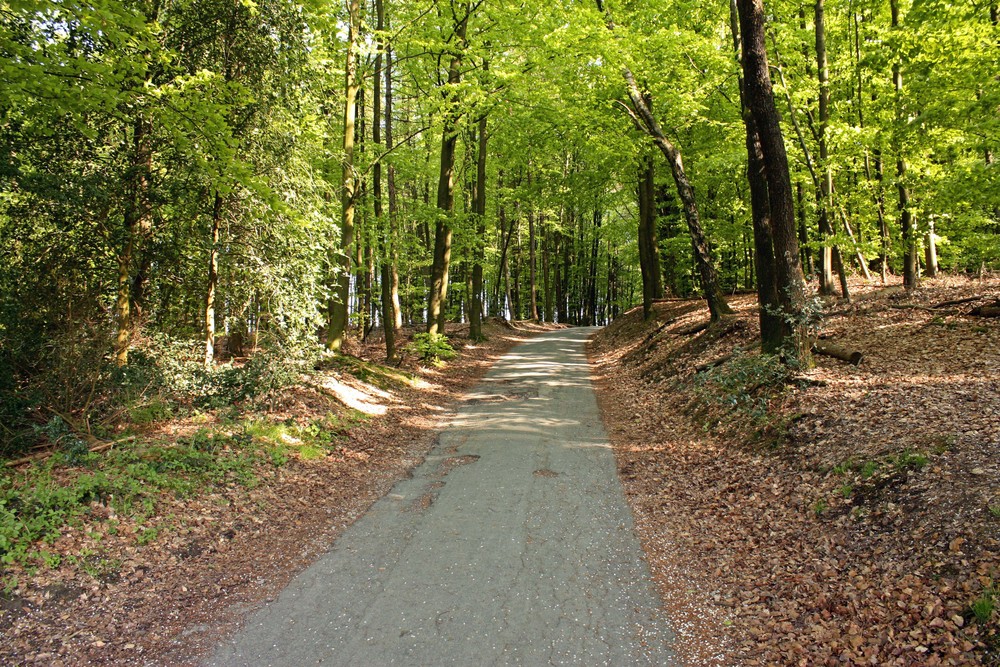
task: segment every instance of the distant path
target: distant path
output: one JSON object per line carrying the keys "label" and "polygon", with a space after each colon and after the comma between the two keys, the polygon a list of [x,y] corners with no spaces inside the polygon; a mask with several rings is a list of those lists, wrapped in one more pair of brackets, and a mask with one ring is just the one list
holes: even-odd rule
{"label": "distant path", "polygon": [[207,665],[299,666],[312,665],[672,665],[671,633],[657,611],[659,605],[632,524],[590,382],[584,342],[594,329],[570,329],[546,333],[517,347],[499,360],[462,408],[425,461],[341,536],[332,549],[293,581],[275,601],[250,617],[241,632],[217,650]]}

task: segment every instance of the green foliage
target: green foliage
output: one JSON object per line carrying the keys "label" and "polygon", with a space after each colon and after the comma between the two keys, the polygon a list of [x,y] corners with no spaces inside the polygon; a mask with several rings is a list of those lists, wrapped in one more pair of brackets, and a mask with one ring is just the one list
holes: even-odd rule
{"label": "green foliage", "polygon": [[413,336],[413,340],[408,347],[409,351],[417,356],[424,361],[434,363],[438,363],[454,358],[457,354],[448,341],[447,337],[443,334],[419,333]]}
{"label": "green foliage", "polygon": [[[41,557],[35,545],[53,542],[68,524],[92,510],[95,504],[112,507],[121,516],[141,519],[152,514],[159,494],[168,493],[180,497],[188,497],[211,488],[230,486],[251,488],[258,483],[258,468],[262,465],[281,465],[288,459],[274,455],[273,446],[256,440],[248,430],[230,432],[204,428],[172,445],[142,444],[122,447],[100,455],[88,454],[72,460],[55,455],[45,463],[20,472],[9,471],[0,480],[0,563],[28,563]],[[136,538],[142,545],[156,538],[159,528],[146,528]],[[89,468],[71,470],[63,467],[70,464]]]}
{"label": "green foliage", "polygon": [[979,624],[988,624],[992,619],[997,607],[997,591],[995,587],[991,585],[984,588],[980,596],[973,601],[970,605],[970,611]]}
{"label": "green foliage", "polygon": [[769,408],[770,402],[782,393],[791,377],[791,371],[777,356],[764,354],[736,354],[730,360],[695,376],[695,392],[700,400],[716,407],[726,414],[735,415],[745,419],[758,428],[766,427],[772,420]]}

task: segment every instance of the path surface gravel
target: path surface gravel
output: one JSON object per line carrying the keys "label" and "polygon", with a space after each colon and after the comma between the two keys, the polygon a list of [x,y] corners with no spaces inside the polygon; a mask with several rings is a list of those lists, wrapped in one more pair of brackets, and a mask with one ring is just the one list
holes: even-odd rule
{"label": "path surface gravel", "polygon": [[584,345],[593,328],[552,331],[522,344],[503,357],[465,402],[422,465],[344,533],[331,550],[298,577],[272,602],[247,619],[242,630],[216,650],[206,665],[619,665],[674,664],[673,639],[641,554],[592,389]]}

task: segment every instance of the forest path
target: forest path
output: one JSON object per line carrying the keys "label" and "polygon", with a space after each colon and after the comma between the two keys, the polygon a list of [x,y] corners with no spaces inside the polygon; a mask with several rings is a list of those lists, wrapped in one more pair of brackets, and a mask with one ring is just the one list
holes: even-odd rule
{"label": "forest path", "polygon": [[424,462],[340,537],[331,550],[300,575],[274,601],[247,619],[242,631],[217,649],[207,665],[554,665],[561,664],[614,665],[673,664],[672,634],[659,611],[660,603],[643,560],[594,395],[584,345],[594,329],[578,328],[546,333],[516,347],[498,361],[460,409]]}

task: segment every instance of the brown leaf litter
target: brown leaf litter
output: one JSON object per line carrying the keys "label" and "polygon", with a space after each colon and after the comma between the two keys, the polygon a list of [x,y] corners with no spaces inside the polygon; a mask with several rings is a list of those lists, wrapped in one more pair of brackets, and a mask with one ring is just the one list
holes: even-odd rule
{"label": "brown leaf litter", "polygon": [[734,297],[738,318],[693,337],[677,333],[708,317],[701,303],[675,300],[658,303],[652,321],[644,323],[639,308],[601,332],[592,345],[603,414],[616,450],[619,469],[652,570],[680,636],[677,646],[688,665],[947,665],[1000,664],[997,610],[987,622],[978,621],[971,606],[1000,595],[1000,320],[967,316],[976,299],[941,314],[934,304],[980,295],[993,300],[1000,294],[1000,279],[928,279],[913,296],[855,284],[856,303],[829,306],[819,334],[866,355],[860,367],[817,355],[815,368],[796,376],[776,394],[763,396],[768,412],[767,428],[722,406],[700,401],[695,373],[734,352],[754,355],[757,326],[753,297]]}

